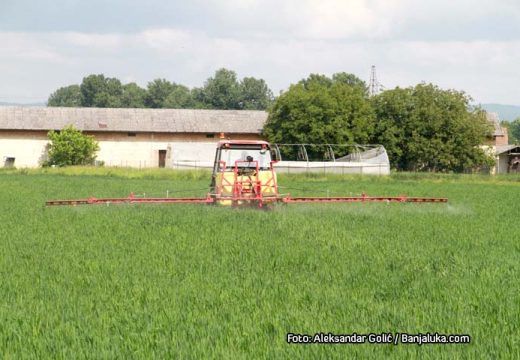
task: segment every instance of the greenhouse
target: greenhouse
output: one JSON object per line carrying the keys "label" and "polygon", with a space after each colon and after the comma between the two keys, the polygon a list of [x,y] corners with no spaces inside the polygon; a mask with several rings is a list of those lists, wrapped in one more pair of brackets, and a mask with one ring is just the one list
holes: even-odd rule
{"label": "greenhouse", "polygon": [[327,144],[275,144],[275,148],[278,153],[279,161],[275,166],[278,173],[318,172],[346,174],[357,174],[386,175],[390,174],[390,165],[388,156],[385,148],[381,145],[349,145]]}

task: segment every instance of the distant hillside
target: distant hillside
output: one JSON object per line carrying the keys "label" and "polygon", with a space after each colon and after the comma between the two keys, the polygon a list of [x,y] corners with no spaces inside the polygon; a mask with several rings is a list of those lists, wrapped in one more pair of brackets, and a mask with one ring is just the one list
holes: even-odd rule
{"label": "distant hillside", "polygon": [[40,102],[42,103],[18,103],[4,102],[0,102],[0,106],[22,106],[27,107],[42,106],[46,106],[46,103]]}
{"label": "distant hillside", "polygon": [[493,112],[498,113],[500,120],[506,120],[511,121],[516,119],[520,117],[520,106],[511,105],[493,104],[481,104],[482,108],[489,112]]}

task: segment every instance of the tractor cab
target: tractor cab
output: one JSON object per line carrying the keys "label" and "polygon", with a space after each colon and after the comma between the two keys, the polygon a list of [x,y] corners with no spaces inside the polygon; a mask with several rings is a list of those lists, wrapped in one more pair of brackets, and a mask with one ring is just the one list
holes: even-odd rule
{"label": "tractor cab", "polygon": [[234,141],[220,141],[217,146],[210,189],[211,195],[222,205],[240,205],[246,203],[252,203],[261,206],[265,202],[272,202],[277,200],[278,192],[277,188],[276,175],[273,169],[273,164],[277,159],[276,153],[266,141]]}

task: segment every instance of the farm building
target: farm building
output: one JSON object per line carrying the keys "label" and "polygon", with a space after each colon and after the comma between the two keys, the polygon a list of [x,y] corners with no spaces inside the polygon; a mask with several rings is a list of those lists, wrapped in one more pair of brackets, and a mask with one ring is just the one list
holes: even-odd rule
{"label": "farm building", "polygon": [[510,173],[514,172],[516,173],[520,172],[520,145],[498,145],[495,150],[496,162],[495,173],[499,174],[506,173]]}
{"label": "farm building", "polygon": [[[260,140],[263,127],[267,119],[267,112],[261,111],[211,110],[164,109],[65,108],[51,107],[0,107],[0,159],[4,163],[0,166],[37,167],[47,158],[48,131],[61,129],[68,125],[72,125],[87,134],[94,136],[99,143],[100,149],[97,154],[97,160],[109,166],[139,167],[212,168],[216,144],[222,135],[229,139]],[[358,146],[347,157],[338,158],[333,155],[322,161],[305,157],[293,160],[283,159],[276,165],[281,172],[333,172],[383,175],[390,172],[389,160],[383,147],[369,148]],[[326,145],[326,154],[332,152],[328,150],[330,146]],[[304,144],[300,148],[306,153]]]}
{"label": "farm building", "polygon": [[493,126],[493,130],[492,137],[489,145],[496,146],[508,145],[508,133],[507,129],[501,126],[499,117],[497,113],[486,112],[487,119]]}
{"label": "farm building", "polygon": [[68,125],[72,125],[87,134],[92,135],[99,141],[100,149],[97,155],[98,161],[102,161],[108,166],[149,167],[171,167],[173,162],[192,161],[210,161],[214,158],[215,145],[218,141],[220,133],[231,139],[261,139],[260,134],[268,113],[260,111],[156,109],[71,108],[43,107],[0,107],[0,158],[5,166],[28,167],[38,167],[46,158],[48,141],[47,136],[48,130],[59,130]]}
{"label": "farm building", "polygon": [[491,155],[495,156],[495,167],[490,171],[494,174],[501,174],[520,171],[519,167],[520,159],[520,145],[508,145],[508,130],[500,125],[499,116],[495,113],[486,113],[488,119],[494,128],[492,135],[488,142],[483,146]]}

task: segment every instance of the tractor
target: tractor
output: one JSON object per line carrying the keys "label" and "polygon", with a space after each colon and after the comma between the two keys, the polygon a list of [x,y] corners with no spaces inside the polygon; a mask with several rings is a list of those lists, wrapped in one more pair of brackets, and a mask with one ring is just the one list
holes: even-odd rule
{"label": "tractor", "polygon": [[278,151],[265,141],[239,140],[221,140],[217,145],[210,186],[208,194],[204,197],[137,197],[132,194],[125,198],[99,198],[91,197],[86,199],[68,200],[50,200],[45,203],[49,206],[60,205],[107,204],[152,203],[202,203],[237,207],[252,206],[260,208],[277,203],[291,204],[296,203],[392,202],[437,203],[446,203],[449,199],[443,198],[396,196],[369,196],[364,193],[358,196],[293,197],[288,194],[284,195],[279,194],[275,165],[279,158]]}

